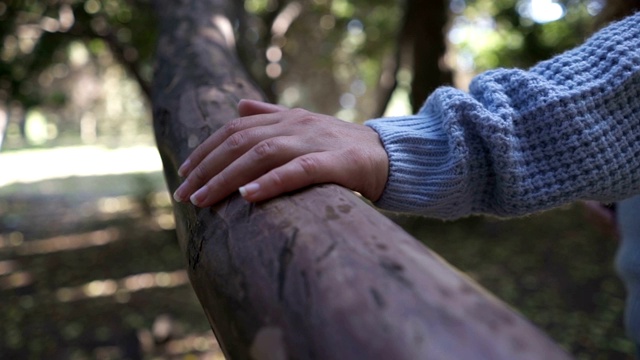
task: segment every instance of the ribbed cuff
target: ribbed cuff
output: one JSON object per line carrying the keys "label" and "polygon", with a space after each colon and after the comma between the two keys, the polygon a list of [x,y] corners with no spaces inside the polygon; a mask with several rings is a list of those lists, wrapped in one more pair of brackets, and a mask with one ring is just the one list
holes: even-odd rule
{"label": "ribbed cuff", "polygon": [[383,195],[374,205],[387,210],[405,212],[416,212],[428,216],[446,219],[458,218],[469,214],[471,209],[470,197],[466,197],[462,189],[466,188],[461,157],[455,153],[443,128],[441,114],[424,108],[418,115],[368,120],[365,124],[375,130],[379,135],[389,157],[389,177]]}

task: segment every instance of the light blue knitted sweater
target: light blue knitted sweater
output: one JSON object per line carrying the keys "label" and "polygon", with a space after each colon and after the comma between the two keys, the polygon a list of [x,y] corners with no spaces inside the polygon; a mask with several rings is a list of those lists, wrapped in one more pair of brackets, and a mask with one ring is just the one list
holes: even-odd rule
{"label": "light blue knitted sweater", "polygon": [[455,218],[475,213],[489,213],[504,216],[520,215],[546,209],[578,199],[592,199],[612,202],[640,192],[640,13],[599,32],[582,46],[535,66],[528,71],[513,69],[502,69],[485,72],[472,81],[469,93],[447,87],[440,88],[431,95],[417,115],[413,116],[372,120],[365,123],[379,133],[390,160],[390,175],[385,190],[377,205],[385,209],[415,212],[440,218]]}
{"label": "light blue knitted sweater", "polygon": [[[387,210],[414,212],[437,218],[452,219],[476,213],[484,213],[502,216],[516,216],[547,209],[579,199],[589,199],[612,202],[640,193],[640,12],[600,31],[581,46],[535,66],[528,70],[500,69],[486,72],[473,79],[468,93],[448,87],[439,88],[431,95],[417,115],[370,120],[366,124],[378,132],[389,157],[390,171],[385,190],[376,205]],[[640,345],[640,229],[634,233],[635,240],[624,239],[624,252],[618,256],[619,267],[631,293],[629,301],[636,301],[635,312],[628,315],[627,323],[632,337]],[[634,214],[640,218],[640,205]]]}

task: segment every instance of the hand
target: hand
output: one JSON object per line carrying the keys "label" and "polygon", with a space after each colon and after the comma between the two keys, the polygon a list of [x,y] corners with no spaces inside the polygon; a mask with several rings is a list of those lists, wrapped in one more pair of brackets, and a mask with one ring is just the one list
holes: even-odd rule
{"label": "hand", "polygon": [[178,170],[179,175],[186,178],[174,194],[175,201],[191,201],[195,206],[206,207],[218,202],[237,190],[248,201],[253,202],[265,200],[309,185],[321,183],[335,183],[359,192],[373,202],[381,196],[388,177],[388,157],[376,132],[367,126],[345,122],[329,116],[317,114],[300,109],[288,109],[259,101],[243,100],[238,104],[239,118],[232,120],[198,146]]}

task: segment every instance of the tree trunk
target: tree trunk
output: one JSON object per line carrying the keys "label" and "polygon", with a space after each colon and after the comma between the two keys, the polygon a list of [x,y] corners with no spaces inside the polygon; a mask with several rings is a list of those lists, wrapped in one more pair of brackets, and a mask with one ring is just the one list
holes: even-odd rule
{"label": "tree trunk", "polygon": [[408,0],[405,29],[409,41],[412,57],[413,77],[411,87],[411,104],[414,112],[418,111],[428,96],[439,86],[452,84],[452,75],[450,70],[445,67],[443,59],[446,52],[446,44],[445,37],[448,19],[448,9],[449,1],[443,0],[432,1],[416,0]]}
{"label": "tree trunk", "polygon": [[595,27],[594,31],[609,24],[611,22],[619,20],[640,10],[640,0],[608,0],[605,4],[603,10],[596,16]]}
{"label": "tree trunk", "polygon": [[405,4],[403,21],[398,34],[397,47],[395,56],[385,59],[382,69],[378,92],[378,102],[376,112],[378,117],[383,115],[397,85],[397,73],[402,68],[411,68],[413,77],[411,83],[410,103],[414,114],[420,109],[426,99],[438,86],[451,85],[453,80],[451,70],[445,67],[443,59],[446,53],[446,45],[445,36],[448,24],[449,13],[448,8],[449,1],[441,0],[426,2],[422,0],[407,0]]}
{"label": "tree trunk", "polygon": [[[211,208],[199,209],[187,204],[174,204],[178,237],[187,260],[190,280],[222,349],[229,358],[242,359],[564,359],[569,357],[526,320],[477,286],[349,191],[334,185],[323,185],[259,204],[248,204],[236,194]],[[156,72],[153,87],[154,127],[168,185],[172,192],[178,186],[177,168],[197,144],[228,120],[236,116],[236,103],[241,98],[261,99],[262,95],[251,83],[235,55],[232,26],[235,22],[233,0],[156,0],[155,5],[160,25]]]}

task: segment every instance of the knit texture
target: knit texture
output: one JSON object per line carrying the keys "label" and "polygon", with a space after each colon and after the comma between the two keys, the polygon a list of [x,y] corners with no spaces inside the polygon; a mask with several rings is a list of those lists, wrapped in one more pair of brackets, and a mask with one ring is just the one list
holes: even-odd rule
{"label": "knit texture", "polygon": [[370,120],[366,124],[378,132],[389,157],[390,171],[385,190],[376,205],[389,210],[414,212],[433,217],[452,219],[476,213],[485,213],[503,216],[516,216],[554,207],[577,199],[590,199],[610,202],[640,193],[640,13],[603,29],[581,46],[535,66],[527,71],[515,69],[501,69],[485,72],[472,80],[469,93],[448,87],[439,88],[428,98],[418,115]]}

